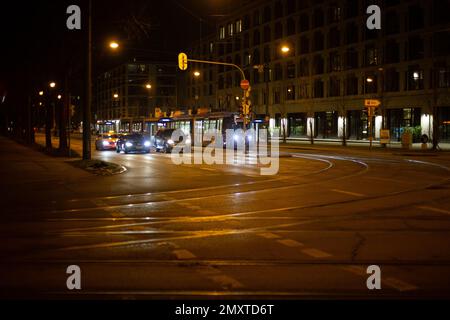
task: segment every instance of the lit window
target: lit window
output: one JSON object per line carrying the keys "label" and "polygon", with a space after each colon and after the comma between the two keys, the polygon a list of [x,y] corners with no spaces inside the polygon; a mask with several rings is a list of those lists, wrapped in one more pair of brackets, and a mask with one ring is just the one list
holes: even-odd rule
{"label": "lit window", "polygon": [[219,29],[219,37],[220,39],[224,39],[225,37],[225,27],[221,26]]}
{"label": "lit window", "polygon": [[238,33],[242,32],[242,20],[238,20],[236,21],[236,25],[235,30],[236,28],[236,33]]}
{"label": "lit window", "polygon": [[234,30],[234,26],[231,22],[229,25],[228,23],[228,34],[229,36],[233,36]]}

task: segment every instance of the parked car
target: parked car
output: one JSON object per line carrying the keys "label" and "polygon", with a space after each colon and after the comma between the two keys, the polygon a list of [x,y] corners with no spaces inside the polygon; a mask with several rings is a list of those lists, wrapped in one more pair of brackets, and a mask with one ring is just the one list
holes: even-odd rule
{"label": "parked car", "polygon": [[[174,147],[175,146],[180,143],[183,143],[183,138],[181,138],[177,141],[172,140],[172,135],[175,130],[176,129],[162,129],[158,130],[153,139],[154,147],[156,150],[165,153],[170,153]],[[190,144],[191,142],[189,137],[186,138],[186,143]]]}
{"label": "parked car", "polygon": [[118,139],[118,134],[109,133],[108,134],[104,134],[98,135],[95,142],[95,146],[96,150],[112,150],[116,149],[116,143]]}
{"label": "parked car", "polygon": [[131,152],[140,152],[149,153],[151,148],[151,144],[150,139],[142,134],[138,133],[132,133],[126,134],[120,136],[116,144],[116,152],[118,153],[123,152],[127,154]]}

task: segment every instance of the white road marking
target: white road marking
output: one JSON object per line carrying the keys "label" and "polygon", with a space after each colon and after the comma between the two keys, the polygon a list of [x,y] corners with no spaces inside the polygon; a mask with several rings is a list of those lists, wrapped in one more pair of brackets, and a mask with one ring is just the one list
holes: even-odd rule
{"label": "white road marking", "polygon": [[432,207],[426,206],[425,206],[417,206],[417,208],[430,211],[446,214],[450,214],[450,211],[448,210]]}
{"label": "white road marking", "polygon": [[277,240],[277,242],[286,246],[291,247],[301,247],[305,245],[301,243],[294,240],[288,239],[284,239],[282,240]]}
{"label": "white road marking", "polygon": [[184,249],[180,249],[178,250],[174,250],[172,253],[176,255],[178,260],[185,260],[194,259],[197,257],[189,251]]}
{"label": "white road marking", "polygon": [[312,257],[317,258],[324,258],[331,257],[332,255],[328,253],[317,249],[311,248],[306,248],[308,249],[303,249],[302,252],[303,253]]}
{"label": "white road marking", "polygon": [[268,239],[277,239],[281,238],[281,237],[273,233],[268,232],[266,233],[262,233],[258,234],[258,236]]}
{"label": "white road marking", "polygon": [[351,192],[343,190],[337,189],[332,189],[331,191],[344,194],[349,195],[350,195],[358,197],[365,197],[365,195],[360,193]]}
{"label": "white road marking", "polygon": [[360,275],[362,276],[367,275],[366,269],[362,268],[364,267],[356,266],[346,266],[341,268],[347,271],[355,274]]}

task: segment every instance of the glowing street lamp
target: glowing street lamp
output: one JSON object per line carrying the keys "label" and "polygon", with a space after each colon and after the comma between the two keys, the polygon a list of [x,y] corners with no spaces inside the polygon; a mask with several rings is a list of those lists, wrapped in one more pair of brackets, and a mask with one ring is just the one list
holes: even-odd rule
{"label": "glowing street lamp", "polygon": [[44,91],[39,91],[39,96],[43,96],[44,95]]}
{"label": "glowing street lamp", "polygon": [[61,100],[62,96],[63,95],[59,95],[57,96],[58,100]]}
{"label": "glowing street lamp", "polygon": [[119,43],[115,41],[111,41],[109,44],[109,47],[114,50],[118,49],[120,47]]}
{"label": "glowing street lamp", "polygon": [[149,83],[148,82],[145,86],[146,89],[150,90],[152,87],[153,86]]}
{"label": "glowing street lamp", "polygon": [[112,96],[116,99],[120,98],[119,97],[119,94],[116,93]]}
{"label": "glowing street lamp", "polygon": [[368,83],[372,83],[373,82],[373,78],[371,77],[367,77],[366,80]]}
{"label": "glowing street lamp", "polygon": [[201,73],[199,71],[195,71],[194,74],[194,76],[198,78],[199,76],[200,78]]}
{"label": "glowing street lamp", "polygon": [[54,82],[52,82],[49,84],[50,88],[55,88],[56,87],[56,83]]}
{"label": "glowing street lamp", "polygon": [[283,45],[281,48],[281,52],[284,53],[288,53],[290,52],[290,48],[286,45]]}

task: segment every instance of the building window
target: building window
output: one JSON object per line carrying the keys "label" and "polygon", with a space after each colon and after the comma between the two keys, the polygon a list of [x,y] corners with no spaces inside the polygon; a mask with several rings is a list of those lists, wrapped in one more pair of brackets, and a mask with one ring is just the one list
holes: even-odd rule
{"label": "building window", "polygon": [[276,104],[280,104],[281,102],[281,98],[280,89],[278,88],[274,88],[273,91],[273,101],[274,99],[273,103]]}
{"label": "building window", "polygon": [[323,10],[318,8],[314,10],[313,20],[313,24],[314,28],[316,28],[324,26],[324,15]]}
{"label": "building window", "polygon": [[331,77],[329,83],[329,96],[332,97],[340,96],[340,80],[336,77]]}
{"label": "building window", "polygon": [[259,30],[255,30],[253,33],[253,45],[255,46],[260,44],[260,32]]}
{"label": "building window", "polygon": [[314,34],[314,51],[319,51],[324,49],[324,36],[322,32],[318,31],[317,30]]}
{"label": "building window", "polygon": [[277,63],[279,64],[275,64],[274,73],[274,79],[275,81],[282,80],[282,69],[281,64]]}
{"label": "building window", "polygon": [[264,63],[269,63],[271,60],[270,48],[269,46],[265,46],[264,49]]}
{"label": "building window", "polygon": [[328,42],[329,48],[334,48],[340,46],[340,32],[338,28],[334,27],[335,28],[331,28],[328,35]]}
{"label": "building window", "polygon": [[379,64],[379,55],[378,50],[375,46],[371,45],[370,46],[366,46],[365,53],[365,65],[368,66],[374,66]]}
{"label": "building window", "polygon": [[334,5],[331,6],[328,11],[328,22],[331,23],[335,23],[340,21],[341,17],[341,8],[334,4]]}
{"label": "building window", "polygon": [[409,69],[406,73],[406,90],[422,90],[424,87],[424,83],[423,70],[422,70],[415,66],[409,68]]}
{"label": "building window", "polygon": [[213,54],[214,50],[214,43],[212,42],[210,42],[209,47],[209,53],[212,54]]}
{"label": "building window", "polygon": [[356,17],[358,15],[359,11],[359,0],[348,0],[346,1],[345,10],[345,15],[347,19],[350,18]]}
{"label": "building window", "polygon": [[242,32],[242,20],[237,20],[235,23],[235,29],[237,34]]}
{"label": "building window", "polygon": [[398,63],[400,59],[400,54],[399,45],[396,40],[389,40],[386,42],[385,51],[385,62],[389,64],[390,63]]}
{"label": "building window", "polygon": [[229,23],[227,28],[228,36],[233,36],[234,32],[234,25],[233,23]]}
{"label": "building window", "polygon": [[315,55],[313,61],[313,73],[316,74],[323,74],[324,72],[324,60],[322,56],[320,55]]}
{"label": "building window", "polygon": [[289,85],[286,89],[286,100],[295,100],[295,86],[293,85]]}
{"label": "building window", "polygon": [[299,43],[299,50],[300,54],[306,54],[310,52],[310,41],[308,36],[304,35],[305,36],[301,36]]}
{"label": "building window", "polygon": [[308,89],[308,84],[304,82],[301,82],[299,86],[298,99],[305,99],[309,98]]}
{"label": "building window", "polygon": [[278,1],[275,5],[275,19],[281,18],[283,15],[283,7],[281,1]]}
{"label": "building window", "polygon": [[261,15],[259,10],[258,10],[254,12],[253,17],[253,25],[254,27],[259,26],[262,22]]}
{"label": "building window", "polygon": [[412,60],[423,59],[424,57],[424,44],[423,39],[422,39],[418,36],[413,36],[408,39],[408,42],[406,56],[406,60]]}
{"label": "building window", "polygon": [[301,59],[300,60],[298,72],[299,77],[309,76],[309,61],[307,58],[303,58]]}
{"label": "building window", "polygon": [[399,33],[400,31],[400,26],[398,13],[395,11],[390,11],[386,13],[385,26],[385,31],[386,35],[390,35]]}
{"label": "building window", "polygon": [[295,27],[295,23],[294,19],[290,18],[287,21],[287,35],[290,36],[295,34],[296,32]]}
{"label": "building window", "polygon": [[438,71],[438,84],[439,88],[449,88],[450,86],[450,68],[440,68]]}
{"label": "building window", "polygon": [[387,70],[386,69],[385,80],[385,91],[388,92],[395,92],[399,91],[399,73],[395,68],[391,68]]}
{"label": "building window", "polygon": [[279,39],[283,37],[283,28],[281,22],[277,22],[275,25],[275,39]]}
{"label": "building window", "polygon": [[323,98],[324,96],[324,85],[322,80],[320,79],[316,79],[314,82],[314,98]]}
{"label": "building window", "polygon": [[272,17],[271,17],[272,15],[270,6],[267,6],[264,8],[263,23],[267,23],[271,21]]}
{"label": "building window", "polygon": [[330,66],[330,70],[331,72],[335,72],[342,71],[342,63],[340,54],[337,52],[331,52],[330,55],[329,62]]}
{"label": "building window", "polygon": [[305,13],[300,15],[299,24],[299,31],[302,32],[308,31],[310,27],[309,24],[309,18],[308,14]]}
{"label": "building window", "polygon": [[286,70],[287,78],[291,79],[295,78],[296,65],[293,62],[289,62],[286,67]]}
{"label": "building window", "polygon": [[265,26],[264,29],[264,42],[270,42],[271,40],[271,30],[269,26]]}
{"label": "building window", "polygon": [[224,26],[220,26],[219,29],[219,39],[225,39],[225,28]]}
{"label": "building window", "polygon": [[346,57],[346,69],[354,69],[359,67],[359,62],[358,53],[355,48],[351,48],[347,50]]}
{"label": "building window", "polygon": [[358,78],[354,75],[348,75],[346,79],[346,95],[358,95]]}
{"label": "building window", "polygon": [[345,40],[346,44],[350,44],[358,42],[359,38],[359,29],[354,22],[349,22],[351,23],[347,23],[345,28],[346,32],[345,33],[346,35]]}
{"label": "building window", "polygon": [[408,9],[408,20],[407,18],[408,28],[406,28],[410,31],[419,29],[424,27],[424,15],[423,8],[422,8],[418,5],[413,5],[415,6],[410,6]]}

